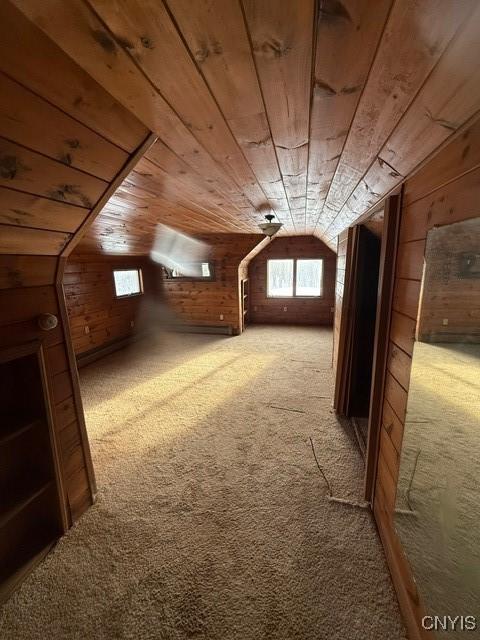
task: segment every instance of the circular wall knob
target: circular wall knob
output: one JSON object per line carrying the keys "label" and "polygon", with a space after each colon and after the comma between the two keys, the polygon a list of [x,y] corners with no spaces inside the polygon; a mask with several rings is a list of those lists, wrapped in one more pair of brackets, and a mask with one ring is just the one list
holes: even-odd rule
{"label": "circular wall knob", "polygon": [[37,321],[38,325],[42,330],[47,331],[54,329],[58,324],[58,318],[52,314],[46,313],[38,316]]}

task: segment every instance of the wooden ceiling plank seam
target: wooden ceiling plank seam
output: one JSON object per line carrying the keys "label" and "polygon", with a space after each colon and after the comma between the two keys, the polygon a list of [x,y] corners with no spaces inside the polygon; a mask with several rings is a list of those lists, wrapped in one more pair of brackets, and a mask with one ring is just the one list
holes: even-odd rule
{"label": "wooden ceiling plank seam", "polygon": [[[110,94],[70,57],[62,55],[61,61],[57,54],[63,50],[10,1],[5,0],[0,5],[1,28],[0,49],[0,67],[5,75],[50,104],[120,149],[129,153],[133,151],[147,133],[149,129]],[[58,73],[50,73],[54,62]],[[69,87],[74,88],[74,92],[65,91]],[[32,60],[36,60],[36,65],[32,65]],[[99,114],[107,114],[99,119]]]}
{"label": "wooden ceiling plank seam", "polygon": [[[172,22],[176,29],[183,44],[191,59],[193,65],[195,66],[207,89],[222,116],[226,126],[235,142],[247,165],[249,166],[256,181],[265,198],[265,203],[269,203],[270,207],[275,210],[275,208],[264,189],[262,182],[258,177],[246,154],[246,150],[240,142],[235,132],[232,127],[232,121],[226,117],[214,91],[212,89],[206,77],[204,72],[195,57],[174,15],[171,10],[167,0],[162,0]],[[260,208],[256,207],[257,211]]]}
{"label": "wooden ceiling plank seam", "polygon": [[[346,145],[362,99],[370,80],[375,61],[384,38],[388,23],[394,7],[396,0],[392,0],[383,24],[380,36],[377,41],[374,53],[358,100],[349,124],[348,130],[344,138],[341,150],[337,159],[334,172],[330,181],[328,189],[322,208],[319,212],[315,226],[315,231],[321,221],[321,217],[327,204],[332,186],[333,180]],[[320,238],[326,237],[323,229],[323,231],[319,229],[320,234]]]}
{"label": "wooden ceiling plank seam", "polygon": [[33,197],[42,200],[48,201],[54,203],[67,205],[69,207],[75,208],[88,211],[90,209],[83,205],[78,204],[74,202],[69,202],[61,200],[56,199],[45,195],[40,195],[36,193],[30,191],[24,190],[14,187],[11,185],[5,186],[7,185],[0,185],[0,189],[6,190]]}
{"label": "wooden ceiling plank seam", "polygon": [[[155,160],[150,157],[145,157],[144,160],[146,160],[150,162],[166,174],[172,177],[172,179],[179,181],[179,182],[183,182],[182,178],[177,178],[177,176],[172,176],[172,174],[167,174],[167,171],[160,166]],[[227,216],[227,219],[230,215],[234,220],[233,214],[232,214],[226,209],[222,208],[223,212],[224,211]],[[240,215],[242,213],[241,212],[233,203],[232,208],[233,208],[237,210]],[[220,196],[223,196],[219,192],[215,192]],[[194,172],[197,176],[196,172]]]}
{"label": "wooden ceiling plank seam", "polygon": [[[239,129],[234,124],[234,118],[227,115],[225,104],[225,95],[223,101],[219,98],[218,83],[216,85],[216,91],[212,86],[212,81],[218,80],[218,74],[214,71],[207,74],[192,48],[194,44],[191,33],[189,38],[185,32],[185,21],[179,24],[179,5],[183,6],[185,11],[185,3],[168,0],[163,0],[183,41],[199,71],[223,115],[231,131],[243,153],[247,162],[249,163],[266,197],[267,201],[280,219],[283,217],[278,215],[280,210],[272,200],[272,196],[267,193],[264,179],[259,177],[257,172],[250,159],[261,146],[265,146],[270,143],[272,152],[275,157],[275,163],[274,176],[269,176],[267,180],[268,184],[273,184],[281,181],[281,189],[288,204],[288,200],[279,165],[276,151],[272,136],[265,105],[259,82],[258,75],[254,62],[250,39],[246,22],[242,6],[240,2],[227,5],[223,0],[215,8],[229,7],[234,10],[237,6],[239,10],[239,16],[242,22],[243,30],[245,38],[245,45],[248,49],[248,59],[254,76],[253,83],[250,82],[252,93],[258,93],[256,99],[261,102],[260,110],[255,109],[255,115],[260,115],[264,117],[268,130],[268,139],[262,136],[260,141],[251,141],[246,143],[247,149],[244,146],[239,138],[240,134]],[[217,57],[222,54],[225,44],[217,38],[214,45],[215,53]],[[187,2],[187,18],[190,23],[192,16],[192,6],[190,2]],[[212,57],[204,52],[202,58],[202,62]],[[197,3],[194,8],[197,11],[205,6]],[[249,145],[251,147],[250,156],[247,154]],[[220,23],[225,29],[225,23],[220,19]],[[217,17],[218,11],[213,12]],[[218,18],[216,24],[218,25]],[[226,62],[223,63],[227,66]]]}
{"label": "wooden ceiling plank seam", "polygon": [[6,187],[0,187],[0,200],[2,204],[0,211],[0,223],[15,225],[16,226],[67,232],[74,232],[88,213],[88,209],[53,200],[45,199],[41,197],[10,189]]}
{"label": "wooden ceiling plank seam", "polygon": [[44,255],[55,256],[59,255],[73,234],[42,229],[33,229],[26,227],[20,227],[1,223],[0,226],[0,254],[37,255]]}
{"label": "wooden ceiling plank seam", "polygon": [[61,254],[61,258],[67,258],[78,243],[96,217],[107,203],[109,198],[138,161],[155,141],[158,136],[150,132],[143,142],[131,156],[120,170],[114,180],[109,184],[107,188],[91,210],[89,214],[75,234],[66,245]]}
{"label": "wooden ceiling plank seam", "polygon": [[[468,17],[449,44],[409,108],[402,116],[392,133],[379,152],[379,156],[384,162],[395,163],[398,170],[405,175],[413,170],[423,159],[420,153],[414,159],[414,151],[428,144],[430,148],[428,155],[458,130],[480,110],[480,67],[478,63],[480,56],[480,4],[477,10]],[[395,143],[395,139],[408,147],[408,153],[404,153],[403,159]],[[456,71],[461,62],[463,64],[462,73]],[[459,106],[466,112],[459,114]],[[433,94],[432,99],[427,94]]]}
{"label": "wooden ceiling plank seam", "polygon": [[[383,161],[377,156],[373,161],[336,217],[331,223],[323,232],[327,238],[332,239],[339,235],[343,229],[347,227],[367,210],[369,210],[381,201],[385,193],[393,191],[406,177],[402,175],[392,167]],[[386,171],[382,181],[388,185],[379,193],[373,190],[374,185],[369,177],[382,172],[384,170]]]}
{"label": "wooden ceiling plank seam", "polygon": [[[113,178],[117,167],[125,161],[128,153],[95,132],[11,78],[0,70],[0,94],[4,97],[0,103],[0,135],[16,143],[21,144],[32,150],[97,177],[108,181]],[[45,128],[45,122],[49,122],[49,126]],[[30,144],[25,143],[28,137]]]}
{"label": "wooden ceiling plank seam", "polygon": [[305,213],[304,232],[307,233],[307,220],[308,202],[309,180],[310,155],[312,148],[312,142],[311,129],[313,109],[313,104],[314,94],[313,90],[315,78],[316,64],[315,66],[317,48],[318,44],[317,39],[318,30],[319,12],[320,6],[318,2],[315,2],[314,9],[312,31],[312,41],[310,85],[310,104],[308,124],[308,141],[307,162],[306,179],[305,202]]}
{"label": "wooden ceiling plank seam", "polygon": [[[245,194],[254,210],[261,204],[263,198],[256,204],[252,201],[253,193],[248,194],[252,189],[240,179],[236,168],[229,161],[230,153],[220,159],[208,147],[216,139],[208,133],[205,139],[199,137],[202,132],[199,126],[196,131],[194,126],[189,127],[188,122],[178,110],[178,105],[173,104],[170,96],[165,95],[165,91],[158,83],[158,77],[156,80],[151,77],[148,71],[132,54],[130,50],[122,47],[118,36],[103,14],[98,11],[98,1],[95,5],[95,0],[85,0],[91,10],[108,31],[112,37],[135,65],[172,112],[185,127],[190,134],[218,166],[219,170],[226,173],[241,193]],[[194,61],[191,56],[189,50],[185,45],[181,35],[176,29],[172,21],[172,25],[179,40],[179,43],[184,50],[201,81],[200,87],[204,89],[215,106],[218,113],[215,114],[229,131],[231,140],[244,161],[244,166],[237,168],[252,174],[246,178],[254,181],[249,184],[254,187],[254,182],[265,198],[263,191],[244,156],[241,148],[234,137],[222,113],[201,76]],[[258,221],[253,212],[249,215],[255,225]],[[162,140],[163,138],[162,132],[158,132]],[[228,137],[222,139],[228,141]],[[196,108],[197,113],[201,112]],[[229,171],[225,172],[228,166]],[[164,4],[160,5],[165,8]]]}
{"label": "wooden ceiling plank seam", "polygon": [[109,183],[50,158],[4,138],[0,136],[0,186],[13,187],[19,191],[39,196],[46,196],[54,200],[79,204],[84,207],[90,208]]}
{"label": "wooden ceiling plank seam", "polygon": [[[90,177],[108,184],[109,180],[98,176],[79,167],[64,161],[58,158],[44,152],[36,149],[23,143],[18,142],[10,137],[0,134],[0,139],[19,147],[29,152],[45,158],[62,166],[63,167],[76,171]],[[128,154],[125,154],[125,159],[128,158]]]}
{"label": "wooden ceiling plank seam", "polygon": [[[423,159],[414,169],[401,179],[410,181],[416,175],[448,146],[456,139],[464,135],[476,122],[480,122],[480,109],[470,118],[459,127],[456,132],[444,140],[436,149]],[[361,217],[369,217],[381,203],[398,189],[398,183],[384,194],[381,198],[362,213]],[[480,164],[475,164],[461,174],[457,174],[452,178],[443,183],[442,186],[448,185],[451,182],[470,173],[477,171],[480,166]],[[422,195],[422,198],[426,197],[441,187],[435,187],[433,190]],[[330,237],[333,238],[340,232],[335,231]],[[349,223],[357,222],[358,218],[356,218]]]}
{"label": "wooden ceiling plank seam", "polygon": [[245,8],[242,0],[238,0],[242,13],[245,29],[249,43],[250,53],[255,71],[257,83],[260,93],[266,120],[268,125],[270,139],[271,139],[282,184],[286,197],[289,209],[290,216],[294,232],[296,232],[296,227],[291,205],[283,174],[281,169],[280,162],[278,155],[278,151],[274,141],[270,119],[267,108],[260,78],[257,64],[253,50],[253,42],[245,11]]}
{"label": "wooden ceiling plank seam", "polygon": [[[311,33],[310,25],[313,21],[314,5],[311,1],[292,4],[278,1],[272,4],[254,4],[248,0],[241,0],[242,8],[249,35],[252,53],[276,151],[278,161],[289,203],[292,211],[291,197],[304,197],[306,203],[307,181],[307,152],[309,140],[309,129],[308,125],[311,88],[310,83],[313,41],[310,37],[305,41],[291,42],[298,34]],[[295,97],[295,85],[299,90],[298,102],[304,102],[303,107],[295,110],[294,119],[290,117],[290,98]],[[255,26],[255,11],[262,11],[269,16],[269,20],[259,20]],[[272,89],[277,79],[275,75],[279,77],[284,86],[283,94]],[[272,75],[270,67],[266,72],[270,59],[275,61],[276,74]],[[299,27],[296,35],[293,31],[298,24],[305,19],[305,29]],[[269,24],[268,34],[262,33],[263,24]],[[279,95],[286,98],[286,103],[280,107]],[[271,35],[279,25],[282,36],[278,34]],[[280,11],[282,17],[275,26],[274,16],[280,16]],[[302,69],[302,58],[310,64]],[[284,74],[289,75],[292,82],[286,82]],[[296,229],[298,217],[292,215]],[[286,10],[293,10],[293,14],[287,17]],[[301,87],[298,86],[298,77],[305,75],[301,79]],[[307,113],[306,120],[298,114]],[[283,120],[281,127],[275,120]],[[293,127],[296,131],[292,131],[291,120],[295,123]],[[297,59],[292,61],[292,51]]]}
{"label": "wooden ceiling plank seam", "polygon": [[[335,140],[322,139],[329,161],[334,163],[329,177],[322,181],[322,188],[326,187],[325,196],[321,199],[321,206],[316,207],[317,213],[314,225],[314,231],[319,222],[324,204],[328,196],[330,185],[343,150],[360,101],[368,81],[369,75],[384,33],[393,4],[393,0],[386,0],[380,7],[378,2],[374,7],[370,0],[365,0],[355,27],[355,21],[352,17],[353,9],[359,7],[359,3],[342,3],[350,19],[345,22],[345,13],[338,8],[339,15],[331,17],[319,25],[317,39],[322,37],[323,30],[345,28],[347,32],[343,38],[352,44],[354,51],[358,51],[355,77],[351,77],[352,69],[356,67],[350,63],[349,51],[345,58],[341,88],[335,92],[334,85],[330,77],[326,78],[324,69],[320,68],[323,64],[323,60],[315,60],[315,82],[319,83],[318,87],[321,92],[326,93],[325,98],[329,103],[333,101],[337,102],[340,93],[344,102],[348,100],[354,102],[353,107],[345,122],[339,123],[334,132]],[[365,56],[365,52],[371,44],[368,37],[362,37],[362,19],[368,11],[372,11],[374,21],[383,16],[378,33],[373,30],[375,42],[370,54],[365,57],[365,69],[359,68],[359,56]],[[342,71],[342,64],[335,53],[335,58],[332,62],[335,68],[335,80],[337,79],[339,66]],[[337,119],[339,110],[336,104],[331,107],[328,103],[328,108],[332,110],[333,117]],[[335,143],[327,146],[327,142],[334,143],[341,134],[343,138],[339,149]],[[311,145],[316,146],[317,142],[310,126]],[[322,124],[327,118],[325,113],[320,113],[317,118]],[[354,90],[360,82],[361,87],[356,100]],[[322,108],[314,103],[313,109],[321,112]],[[370,36],[369,25],[363,30]],[[354,29],[352,33],[348,34],[348,29]],[[348,51],[344,48],[341,55]],[[327,136],[332,137],[331,130]],[[320,155],[320,148],[316,155]],[[318,52],[324,49],[318,48]]]}
{"label": "wooden ceiling plank seam", "polygon": [[[428,93],[431,89],[432,83],[437,82],[438,90],[444,92],[444,66],[446,71],[453,67],[450,58],[476,61],[480,55],[480,42],[478,38],[478,28],[480,24],[480,8],[472,15],[467,16],[452,38],[407,109],[402,115],[372,164],[356,186],[349,199],[353,196],[361,183],[376,162],[383,163],[389,166],[400,178],[391,188],[388,192],[394,189],[397,184],[417,171],[419,165],[423,164],[425,158],[414,160],[402,167],[402,173],[390,163],[397,157],[394,152],[387,152],[388,148],[392,146],[390,141],[395,138],[408,141],[408,122],[413,119],[414,123],[421,112],[429,118],[422,98],[423,94]],[[474,75],[475,69],[478,69],[478,65],[474,63],[471,70],[474,80],[470,89],[466,88],[463,80],[460,87],[449,95],[457,97],[462,90],[469,98],[473,95],[478,100],[471,111],[463,114],[464,120],[457,125],[455,132],[464,126],[465,122],[470,121],[480,109],[480,90],[474,91],[475,86],[480,87],[480,78]],[[437,147],[431,148],[427,153],[427,157],[434,155],[443,142],[449,139],[453,134],[447,132]],[[337,229],[334,219],[325,230],[326,235],[330,228]],[[419,145],[418,131],[413,145],[422,147],[422,157],[424,145]],[[376,201],[382,200],[386,193],[381,193]],[[441,121],[439,127],[445,129]],[[460,51],[454,52],[458,46]],[[424,143],[430,142],[429,138]],[[384,158],[389,157],[389,162]],[[409,155],[409,159],[413,156]]]}
{"label": "wooden ceiling plank seam", "polygon": [[[147,195],[146,199],[154,199],[158,198],[156,190],[156,184],[153,185],[151,191],[148,187],[148,183],[142,186],[140,182],[140,186],[135,184],[134,189],[135,193],[138,197],[139,193],[145,192]],[[199,204],[198,201],[193,201],[189,198],[185,198],[185,201],[199,209],[203,209],[207,214],[215,218],[219,217],[213,213],[211,209],[207,209]],[[120,187],[121,188],[128,189],[129,185],[124,181]],[[222,224],[227,221],[223,218],[221,218]],[[181,203],[181,198],[175,202],[177,203]],[[130,176],[126,179],[130,178]],[[238,227],[238,223],[236,226]]]}
{"label": "wooden ceiling plank seam", "polygon": [[[172,140],[172,131],[176,135],[175,142],[183,141],[189,165],[195,160],[203,175],[211,176],[216,174],[221,183],[228,185],[227,193],[239,193],[238,186],[224,171],[220,164],[211,156],[188,129],[131,56],[124,49],[115,39],[112,33],[86,0],[67,6],[57,0],[48,0],[41,5],[33,4],[28,0],[13,0],[20,10],[28,17],[62,48],[71,57],[77,62],[81,58],[83,68],[100,83],[122,104],[152,127],[165,141]],[[145,95],[146,90],[155,107],[140,117],[138,106],[138,96]],[[71,24],[70,32],[59,20],[49,19],[51,15],[58,18],[59,11],[64,11],[61,18]],[[120,56],[126,67],[119,73],[118,60],[108,56],[113,50],[116,56]],[[125,96],[125,74],[134,85],[132,90]],[[88,38],[84,43],[81,39],[83,33],[79,27],[83,24],[84,31],[88,33]],[[251,222],[256,222],[253,213],[250,209]],[[90,59],[93,50],[98,54],[94,59]],[[86,41],[92,46],[85,48]],[[96,34],[94,39],[91,33]],[[105,59],[106,54],[109,62]]]}
{"label": "wooden ceiling plank seam", "polygon": [[[394,108],[392,103],[391,108],[393,112],[394,124],[390,132],[381,134],[385,136],[383,140],[379,145],[375,155],[379,152],[404,113],[414,101],[456,34],[460,32],[462,25],[466,22],[473,11],[474,3],[466,3],[463,9],[465,13],[462,20],[455,14],[456,21],[445,18],[448,7],[452,12],[456,7],[449,6],[447,0],[443,4],[443,10],[440,11],[438,2],[433,0],[429,4],[430,12],[438,13],[437,20],[437,28],[441,33],[436,35],[443,38],[444,42],[440,44],[437,39],[428,49],[428,54],[423,43],[423,51],[410,49],[412,72],[419,74],[417,79],[413,77],[412,92],[408,92],[407,80],[400,84],[400,90],[392,89],[391,95],[396,100],[400,93],[404,94],[405,107],[402,109],[397,101]],[[358,163],[347,162],[344,158],[353,138],[361,130],[355,125],[361,109],[365,109],[366,94],[380,88],[373,86],[374,73],[378,74],[375,83],[379,83],[382,75],[389,66],[384,60],[380,61],[382,56],[388,59],[394,55],[396,65],[400,59],[403,65],[404,59],[392,45],[385,35],[390,29],[390,35],[396,32],[398,37],[405,31],[400,28],[393,29],[391,24],[396,20],[402,21],[409,8],[413,11],[416,9],[412,0],[396,0],[389,15],[384,34],[372,65],[370,74],[360,101],[353,121],[332,182],[326,202],[328,204],[337,183],[341,181],[340,172],[342,164],[350,170],[354,170],[356,175],[347,185],[340,197],[343,201],[341,205],[336,204],[337,214],[365,174],[365,169],[357,169]],[[369,127],[362,127],[362,135],[371,145],[374,138],[373,131],[368,137],[364,131]],[[362,148],[363,157],[366,161],[370,156],[357,140],[354,145],[355,148]],[[380,121],[372,111],[365,119],[371,118],[371,123]],[[429,21],[429,36],[433,37],[432,21]],[[426,73],[421,77],[422,62]],[[392,87],[393,81],[397,82],[396,77],[391,73]],[[417,10],[424,10],[424,5],[417,5]],[[408,77],[404,67],[402,73],[404,78]],[[385,102],[382,109],[382,117],[385,112]],[[381,89],[385,93],[384,81]],[[379,105],[372,101],[376,105],[375,109],[379,110]],[[425,21],[426,14],[422,14]],[[388,41],[389,47],[384,43]],[[332,226],[332,220],[328,226]],[[416,59],[419,55],[421,60]],[[408,42],[412,42],[411,37]],[[456,26],[451,27],[452,23]]]}

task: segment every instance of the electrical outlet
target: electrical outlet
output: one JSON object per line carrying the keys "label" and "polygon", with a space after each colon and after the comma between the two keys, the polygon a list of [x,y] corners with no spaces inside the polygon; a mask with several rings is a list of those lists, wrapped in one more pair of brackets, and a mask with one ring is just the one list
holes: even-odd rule
{"label": "electrical outlet", "polygon": [[221,321],[222,320],[224,319],[224,315],[222,314],[221,313],[219,317]]}
{"label": "electrical outlet", "polygon": [[448,322],[448,318],[444,318],[442,321],[443,326],[448,326],[449,320]]}
{"label": "electrical outlet", "polygon": [[90,332],[89,326],[87,324],[84,328],[84,330],[85,334],[89,334]]}
{"label": "electrical outlet", "polygon": [[284,306],[283,309],[284,312],[287,312],[287,306]]}

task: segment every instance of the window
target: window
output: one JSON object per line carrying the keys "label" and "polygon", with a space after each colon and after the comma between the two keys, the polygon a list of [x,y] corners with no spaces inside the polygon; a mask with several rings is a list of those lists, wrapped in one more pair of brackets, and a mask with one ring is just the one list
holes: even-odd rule
{"label": "window", "polygon": [[268,260],[267,267],[267,281],[268,279],[267,293],[268,297],[293,297],[293,282],[294,260],[290,259],[276,259],[274,260]]}
{"label": "window", "polygon": [[195,263],[189,263],[179,267],[171,269],[165,268],[165,277],[171,279],[176,279],[180,278],[187,279],[207,279],[212,280],[214,275],[213,263],[207,262],[197,262]]}
{"label": "window", "polygon": [[129,270],[114,270],[113,274],[114,278],[115,290],[116,297],[121,297],[137,295],[143,293],[142,276],[141,269],[131,269]]}
{"label": "window", "polygon": [[322,296],[323,272],[323,259],[298,259],[296,262],[296,296],[317,297]]}
{"label": "window", "polygon": [[273,259],[267,261],[267,297],[321,297],[323,293],[323,259]]}

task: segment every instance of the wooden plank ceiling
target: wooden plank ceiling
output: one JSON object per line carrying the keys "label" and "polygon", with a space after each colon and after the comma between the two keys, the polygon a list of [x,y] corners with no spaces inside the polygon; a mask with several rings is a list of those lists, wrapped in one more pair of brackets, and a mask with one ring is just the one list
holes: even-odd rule
{"label": "wooden plank ceiling", "polygon": [[[265,213],[273,209],[287,234],[315,234],[333,247],[337,235],[399,183],[454,132],[480,111],[480,4],[475,0],[221,0],[13,0],[4,3],[15,6],[159,139],[115,193],[89,231],[79,248],[109,252],[147,253],[158,221],[189,232],[255,232]],[[109,177],[108,165],[93,174]]]}

